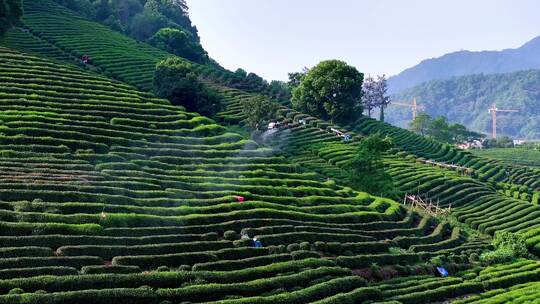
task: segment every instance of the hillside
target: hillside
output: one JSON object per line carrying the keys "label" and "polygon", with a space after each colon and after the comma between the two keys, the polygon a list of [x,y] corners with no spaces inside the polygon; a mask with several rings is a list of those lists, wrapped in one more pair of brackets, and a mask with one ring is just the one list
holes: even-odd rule
{"label": "hillside", "polygon": [[478,52],[462,51],[446,54],[440,57],[427,59],[417,65],[407,69],[398,74],[388,79],[389,89],[390,93],[399,93],[406,89],[410,88],[421,83],[433,80],[442,80],[457,76],[476,74],[482,74],[507,73],[521,70],[536,69],[540,68],[540,37],[537,37],[518,48],[499,51],[484,51]]}
{"label": "hillside", "polygon": [[[134,273],[117,278],[110,274],[110,280],[123,279],[107,288],[149,285],[154,288],[169,287],[171,278],[159,274],[147,279],[136,274],[144,270],[179,267],[197,270],[227,270],[226,280],[234,284],[220,288],[231,288],[242,283],[299,268],[319,268],[287,277],[301,286],[322,277],[327,277],[328,281],[312,287],[315,292],[322,287],[326,291],[312,295],[310,299],[319,299],[362,287],[362,281],[350,276],[350,272],[329,261],[303,260],[319,256],[307,251],[296,251],[281,245],[314,240],[338,242],[333,250],[341,250],[339,242],[356,242],[358,252],[383,252],[388,245],[377,246],[377,234],[353,232],[377,227],[376,221],[388,222],[391,228],[407,216],[395,202],[352,192],[324,182],[315,174],[298,172],[296,167],[253,142],[231,133],[207,119],[171,106],[166,102],[127,86],[2,48],[0,62],[4,72],[1,80],[2,126],[2,237],[3,244],[0,274],[3,279],[30,276],[31,271],[44,275],[66,275],[56,292],[66,290],[80,270],[91,281],[100,278],[90,274],[104,273]],[[181,289],[181,280],[224,280],[205,276],[212,275],[203,271],[192,276],[181,273],[173,277],[178,290],[167,295],[142,288],[142,298],[219,300],[220,294],[206,294],[197,284]],[[113,296],[140,302],[141,293],[129,288],[114,296],[110,288],[87,294],[85,285],[79,285],[78,292],[68,294],[28,295],[25,299],[70,303],[77,298],[92,296],[95,304]],[[257,235],[265,248],[251,248],[239,235],[241,230],[252,237]],[[267,265],[277,263],[273,270],[249,273],[240,269]],[[23,290],[32,292],[45,287],[33,284]],[[233,195],[243,195],[247,201],[239,203]],[[263,293],[266,287],[261,286],[250,291]],[[258,228],[288,225],[276,230]]]}
{"label": "hillside", "polygon": [[[412,100],[415,96],[418,102],[427,108],[426,112],[434,117],[444,115],[451,121],[459,122],[474,130],[491,135],[491,115],[488,110],[494,102],[501,109],[519,109],[520,113],[502,113],[498,115],[498,134],[519,138],[535,139],[540,138],[540,110],[537,106],[540,102],[540,70],[529,70],[511,73],[483,75],[472,75],[457,77],[446,80],[437,80],[421,84],[393,96],[394,100]],[[411,119],[411,111],[401,107],[389,106],[386,117],[389,122],[405,128]]]}
{"label": "hillside", "polygon": [[[219,94],[226,108],[212,119],[188,112],[150,94],[155,63],[173,55],[127,37],[83,17],[50,0],[25,1],[24,28],[11,30],[0,52],[0,244],[0,303],[94,303],[157,304],[186,303],[306,303],[329,304],[364,303],[424,303],[450,301],[529,300],[537,298],[536,282],[540,281],[540,208],[538,204],[540,170],[477,156],[363,116],[352,126],[338,126],[280,105],[279,112],[289,127],[267,137],[250,139],[232,131],[241,129],[243,102],[262,95],[276,97],[268,87],[213,66],[195,65],[204,84]],[[355,189],[349,184],[350,163],[363,136],[378,134],[391,137],[396,147],[383,155],[382,169],[391,176],[399,194],[399,202]],[[520,234],[530,255],[509,261],[479,262],[482,253],[494,253],[491,238],[498,230]],[[403,204],[404,194],[414,194],[449,211],[441,214]],[[344,142],[331,131],[335,127],[353,135],[353,141]],[[448,268],[449,276],[440,278],[436,265]],[[80,57],[84,54],[90,55],[90,64],[81,64]]]}
{"label": "hillside", "polygon": [[[7,71],[1,79],[3,135],[1,164],[4,168],[2,187],[2,249],[0,290],[6,293],[16,286],[26,293],[0,296],[1,301],[12,303],[78,303],[82,301],[96,303],[157,303],[163,300],[196,302],[243,303],[284,301],[335,303],[373,299],[398,299],[404,303],[412,303],[421,297],[438,298],[445,292],[429,293],[430,280],[424,276],[406,278],[411,281],[426,280],[419,285],[419,295],[411,297],[404,286],[366,286],[366,282],[350,271],[376,263],[381,266],[402,263],[417,264],[436,255],[456,254],[452,261],[463,261],[463,254],[477,252],[490,247],[480,240],[470,240],[462,230],[430,217],[408,212],[395,202],[348,190],[327,182],[317,174],[306,172],[257,144],[230,133],[209,120],[192,113],[187,113],[145,93],[139,93],[131,87],[44,60],[1,48],[0,69]],[[447,280],[443,284],[455,293],[483,290],[484,278],[480,274]],[[250,239],[240,239],[240,232],[260,240],[265,247],[253,249]],[[514,266],[516,275],[523,269],[535,269],[529,262]],[[336,142],[329,133],[323,132],[317,138],[329,142]],[[409,249],[408,253],[390,253],[390,246]],[[239,203],[234,195],[243,195],[247,200]],[[51,275],[44,282],[38,275]]]}

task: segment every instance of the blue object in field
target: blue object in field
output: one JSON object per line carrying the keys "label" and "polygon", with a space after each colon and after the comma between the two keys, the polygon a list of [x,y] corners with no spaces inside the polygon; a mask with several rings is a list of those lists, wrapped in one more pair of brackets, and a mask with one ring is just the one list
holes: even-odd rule
{"label": "blue object in field", "polygon": [[261,241],[257,240],[253,240],[253,244],[255,248],[262,248],[263,246]]}
{"label": "blue object in field", "polygon": [[448,275],[448,271],[443,267],[441,267],[437,266],[437,268],[436,266],[437,270],[442,277],[447,277]]}

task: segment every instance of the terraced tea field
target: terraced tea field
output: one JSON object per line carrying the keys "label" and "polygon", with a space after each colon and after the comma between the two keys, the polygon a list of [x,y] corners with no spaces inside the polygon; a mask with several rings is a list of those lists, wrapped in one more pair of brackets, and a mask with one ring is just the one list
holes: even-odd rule
{"label": "terraced tea field", "polygon": [[[144,89],[151,89],[154,67],[157,62],[171,55],[147,45],[136,42],[97,24],[77,16],[72,12],[49,0],[25,2],[25,25],[35,36],[44,41],[39,43],[50,43],[70,54],[74,54],[79,58],[84,54],[89,55],[93,64],[107,75]],[[346,126],[349,130],[364,134],[376,132],[391,136],[399,147],[415,156],[449,164],[453,163],[473,169],[477,178],[483,181],[508,183],[527,187],[520,191],[531,194],[540,188],[540,170],[519,166],[509,165],[503,162],[476,157],[467,152],[427,139],[405,130],[364,117],[352,128]],[[210,83],[219,91],[237,92],[235,98],[227,103],[227,109],[218,115],[225,123],[236,123],[242,120],[240,97],[252,96],[254,94]],[[204,75],[216,74],[210,78],[216,80],[226,78],[223,71],[213,69],[200,65],[196,65]],[[290,117],[308,116],[283,107]],[[323,129],[329,127],[327,123],[319,121]],[[64,28],[73,28],[67,33]],[[17,47],[18,43],[10,43]]]}
{"label": "terraced tea field", "polygon": [[[309,302],[335,296],[358,299],[378,297],[379,293],[365,286],[364,280],[352,274],[350,269],[407,262],[414,265],[441,253],[436,246],[428,251],[413,249],[421,244],[436,244],[450,237],[450,225],[409,212],[395,202],[356,192],[326,181],[321,175],[303,170],[270,150],[226,130],[211,120],[169,105],[164,101],[120,83],[8,49],[0,49],[0,96],[2,129],[0,164],[3,168],[0,186],[1,208],[1,244],[0,275],[5,285],[4,294],[15,288],[21,288],[22,295],[1,295],[0,303],[75,303],[81,300],[105,303],[114,297],[120,303],[149,303],[159,300],[202,302],[223,300],[228,297],[244,297],[246,304],[263,295],[266,302],[287,294]],[[408,249],[413,253],[390,253],[391,246]],[[253,236],[263,243],[263,248],[253,248]],[[243,196],[246,200],[240,203],[234,196]],[[484,245],[472,248],[478,252]]]}
{"label": "terraced tea field", "polygon": [[[439,203],[443,207],[454,207],[453,215],[459,220],[484,233],[493,235],[495,231],[503,230],[522,233],[528,238],[527,244],[534,253],[540,253],[539,224],[539,208],[537,203],[530,202],[539,197],[526,186],[517,187],[523,192],[516,198],[512,191],[501,190],[495,184],[484,182],[482,176],[489,165],[485,164],[474,171],[476,176],[463,176],[451,170],[445,170],[419,161],[414,155],[404,151],[394,151],[394,154],[387,155],[384,162],[387,169],[402,194],[409,193],[419,194]],[[291,161],[311,170],[336,180],[343,185],[347,185],[347,167],[354,155],[356,148],[356,142],[343,143],[328,130],[329,124],[303,114],[283,108],[282,114],[294,121],[289,128],[270,140],[269,144],[277,148]],[[225,120],[234,120],[234,110],[243,98],[250,98],[250,94],[243,94],[237,91],[222,89],[223,93],[228,96],[228,110],[220,115],[226,115]],[[471,157],[464,152],[459,151],[473,162],[483,163],[483,159]],[[531,177],[528,181],[532,181],[532,186],[536,187],[539,181]],[[527,169],[504,165],[517,171],[521,169],[528,173]],[[306,120],[307,124],[299,124],[299,120]],[[447,246],[456,246],[450,242]],[[367,131],[363,132],[377,132],[373,130]]]}
{"label": "terraced tea field", "polygon": [[[540,210],[533,197],[540,186],[540,170],[476,156],[364,117],[354,127],[346,126],[354,140],[344,143],[328,130],[340,127],[282,106],[280,112],[290,127],[258,142],[228,131],[227,125],[243,122],[242,103],[264,89],[247,86],[242,90],[225,86],[231,73],[207,66],[197,66],[209,87],[220,93],[226,108],[213,120],[187,111],[149,94],[155,63],[171,55],[85,19],[49,0],[25,2],[24,28],[10,30],[0,55],[0,303],[425,303],[449,300],[466,303],[493,303],[534,301],[536,282],[540,281],[540,269],[537,260],[520,260],[509,264],[486,267],[471,263],[471,257],[492,249],[488,236],[500,230],[524,233],[531,253],[540,254]],[[401,193],[417,193],[452,208],[452,218],[433,218],[417,210],[412,210],[393,200],[351,189],[348,184],[348,167],[361,136],[376,133],[392,136],[398,147],[384,157],[384,165]],[[451,276],[441,279],[429,259],[443,256]],[[444,164],[458,164],[473,170],[469,177],[442,166],[427,165],[427,159]],[[78,60],[84,54],[90,55],[91,65],[83,66]]]}
{"label": "terraced tea field", "polygon": [[540,151],[531,149],[519,148],[496,148],[492,149],[479,149],[471,151],[476,155],[484,157],[496,159],[520,165],[533,167],[537,168],[540,167]]}

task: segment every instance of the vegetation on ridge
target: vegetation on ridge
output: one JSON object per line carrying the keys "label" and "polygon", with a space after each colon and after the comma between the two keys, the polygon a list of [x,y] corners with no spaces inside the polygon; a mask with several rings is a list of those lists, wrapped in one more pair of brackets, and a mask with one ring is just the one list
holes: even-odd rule
{"label": "vegetation on ridge", "polygon": [[14,25],[17,25],[20,21],[21,16],[22,18],[23,12],[22,4],[21,0],[0,0],[0,39],[4,35],[7,30]]}
{"label": "vegetation on ridge", "polygon": [[69,8],[86,17],[101,23],[116,31],[120,32],[141,41],[146,41],[157,47],[175,54],[200,63],[208,63],[208,55],[201,45],[197,29],[191,22],[185,0],[59,0],[55,1]]}
{"label": "vegetation on ridge", "polygon": [[217,94],[204,86],[199,80],[197,74],[194,70],[192,65],[184,60],[176,57],[171,57],[157,64],[154,76],[154,90],[158,96],[170,100],[173,105],[181,105],[191,112],[197,112],[207,116],[212,116],[216,113],[221,110],[221,100]]}
{"label": "vegetation on ridge", "polygon": [[483,134],[468,130],[465,126],[457,123],[449,124],[447,118],[444,116],[440,116],[434,119],[426,113],[420,113],[414,120],[409,123],[410,130],[420,135],[437,140],[443,143],[452,144],[459,144],[483,140],[486,136]]}

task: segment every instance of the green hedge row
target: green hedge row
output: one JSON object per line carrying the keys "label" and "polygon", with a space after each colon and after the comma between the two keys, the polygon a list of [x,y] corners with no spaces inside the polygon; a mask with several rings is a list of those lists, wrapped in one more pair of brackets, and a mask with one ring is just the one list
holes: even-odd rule
{"label": "green hedge row", "polygon": [[275,254],[269,255],[249,258],[238,260],[225,260],[217,261],[217,259],[212,262],[203,262],[195,264],[192,269],[195,271],[230,271],[242,269],[249,267],[253,267],[262,266],[274,263],[290,261],[294,257],[290,254]]}
{"label": "green hedge row", "polygon": [[387,254],[367,255],[345,256],[340,256],[335,260],[339,266],[345,267],[353,269],[358,268],[368,267],[375,263],[378,265],[392,265],[399,264],[403,265],[412,264],[416,264],[422,262],[424,258],[419,254],[415,254],[410,253],[406,254]]}
{"label": "green hedge row", "polygon": [[[282,273],[294,273],[299,272],[304,269],[337,266],[332,261],[324,259],[306,259],[304,260],[279,262],[264,266],[245,268],[240,270],[227,272],[209,272],[205,271],[189,272],[184,271],[174,272],[156,272],[125,274],[109,274],[111,273],[77,275],[76,269],[72,269],[71,275],[59,277],[45,276],[19,279],[5,280],[0,280],[0,293],[6,293],[15,288],[21,288],[27,292],[33,292],[39,290],[44,290],[48,292],[56,292],[99,289],[106,289],[113,285],[117,288],[136,288],[140,286],[147,285],[156,288],[176,288],[184,283],[197,280],[202,280],[212,283],[225,283],[229,284],[260,279],[270,277],[277,276]],[[44,274],[49,276],[50,272]]]}
{"label": "green hedge row", "polygon": [[160,266],[165,266],[178,267],[184,265],[193,265],[199,263],[208,263],[218,261],[218,257],[213,254],[212,253],[200,253],[184,253],[157,255],[119,256],[117,256],[112,259],[112,265],[120,265],[137,266],[143,269],[154,269]]}
{"label": "green hedge row", "polygon": [[[72,267],[58,266],[40,267],[34,264],[34,267],[28,268],[20,268],[4,269],[0,270],[0,280],[4,280],[13,281],[14,278],[18,278],[33,277],[49,275],[60,276],[74,275],[78,275],[78,270]],[[16,288],[18,286],[12,286],[12,288]],[[18,266],[23,266],[22,264]]]}
{"label": "green hedge row", "polygon": [[192,242],[172,244],[172,243],[127,246],[105,245],[91,245],[63,246],[58,248],[57,253],[64,256],[74,256],[87,255],[98,256],[106,260],[110,260],[115,257],[120,256],[151,255],[161,255],[177,253],[184,253],[208,251],[215,251],[221,249],[232,247],[232,243],[228,241],[207,242],[201,241],[203,242]]}

